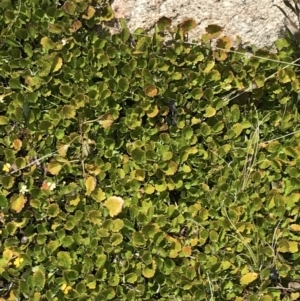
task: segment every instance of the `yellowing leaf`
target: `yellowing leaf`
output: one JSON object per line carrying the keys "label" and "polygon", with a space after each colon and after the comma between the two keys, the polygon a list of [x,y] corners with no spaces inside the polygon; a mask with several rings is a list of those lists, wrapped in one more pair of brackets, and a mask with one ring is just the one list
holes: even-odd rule
{"label": "yellowing leaf", "polygon": [[148,85],[145,89],[145,94],[150,97],[152,97],[156,96],[158,92],[157,88],[153,85]]}
{"label": "yellowing leaf", "polygon": [[65,290],[65,289],[67,286],[66,282],[65,284],[64,282],[61,287],[61,290]]}
{"label": "yellowing leaf", "polygon": [[194,125],[199,123],[202,121],[198,118],[194,117],[193,116],[191,121],[192,125]]}
{"label": "yellowing leaf", "polygon": [[16,212],[17,213],[21,212],[26,202],[26,201],[23,195],[22,194],[18,195],[16,194],[10,198],[12,199],[10,200],[11,204],[10,208]]}
{"label": "yellowing leaf", "polygon": [[145,184],[144,191],[146,194],[153,194],[155,190],[155,189],[152,185],[148,184],[146,186]]}
{"label": "yellowing leaf", "polygon": [[167,161],[172,159],[173,155],[173,153],[169,151],[167,151],[163,153],[162,156],[162,160]]}
{"label": "yellowing leaf", "polygon": [[65,157],[67,153],[69,146],[69,144],[60,144],[58,150],[59,155],[63,157]]}
{"label": "yellowing leaf", "polygon": [[105,193],[104,191],[103,193],[103,190],[99,188],[96,188],[91,195],[92,198],[98,202],[100,202],[104,200],[106,198]]}
{"label": "yellowing leaf", "polygon": [[145,278],[152,278],[155,274],[157,266],[156,262],[153,259],[152,261],[152,265],[148,266],[147,265],[144,269],[143,267],[142,273]]}
{"label": "yellowing leaf", "polygon": [[278,247],[277,250],[282,253],[286,253],[290,251],[289,248],[290,250],[290,245],[288,240],[284,239],[282,240],[278,243]]}
{"label": "yellowing leaf", "polygon": [[192,169],[191,170],[190,166],[186,165],[183,165],[182,168],[183,172],[186,173],[190,173]]}
{"label": "yellowing leaf", "polygon": [[10,261],[14,254],[12,250],[8,249],[6,249],[3,251],[3,255],[2,255],[4,259],[7,259],[5,260]]}
{"label": "yellowing leaf", "polygon": [[4,116],[0,116],[0,125],[4,125],[9,123],[9,119],[8,118]]}
{"label": "yellowing leaf", "polygon": [[26,84],[30,86],[40,86],[41,82],[41,78],[37,77],[38,76],[32,77],[30,76],[26,76],[25,81]]}
{"label": "yellowing leaf", "polygon": [[226,50],[231,48],[232,44],[232,40],[229,37],[225,36],[217,40],[217,47],[222,49],[226,49]]}
{"label": "yellowing leaf", "polygon": [[155,104],[154,108],[151,108],[147,114],[148,117],[152,118],[156,116],[157,116],[157,115],[159,112],[159,110],[157,106]]}
{"label": "yellowing leaf", "polygon": [[50,174],[54,175],[58,175],[63,166],[60,163],[56,161],[54,161],[50,162],[47,166],[47,169]]}
{"label": "yellowing leaf", "polygon": [[295,293],[291,293],[291,294],[290,297],[291,295],[291,300],[299,300],[300,294],[300,293],[296,292]]}
{"label": "yellowing leaf", "polygon": [[75,107],[74,107],[70,105],[66,105],[62,108],[61,112],[64,117],[64,118],[71,119],[69,118],[74,118],[76,115],[76,111]]}
{"label": "yellowing leaf", "polygon": [[139,181],[144,181],[145,177],[145,171],[143,170],[136,170],[135,173],[135,178]]}
{"label": "yellowing leaf", "polygon": [[22,258],[18,257],[18,258],[14,260],[14,265],[17,267],[21,266],[19,265],[25,260]]}
{"label": "yellowing leaf", "polygon": [[183,31],[185,33],[191,30],[197,26],[197,24],[195,20],[191,18],[189,18],[185,20],[178,25]]}
{"label": "yellowing leaf", "polygon": [[290,241],[289,244],[289,250],[291,253],[295,253],[298,252],[298,243],[295,241]]}
{"label": "yellowing leaf", "polygon": [[86,141],[83,141],[82,146],[82,153],[86,158],[90,153],[90,147],[88,141],[84,140]]}
{"label": "yellowing leaf", "polygon": [[190,246],[185,246],[184,248],[183,246],[181,253],[182,251],[182,255],[188,257],[186,256],[191,256],[192,250]]}
{"label": "yellowing leaf", "polygon": [[171,250],[169,254],[169,257],[172,258],[177,258],[178,256],[178,252],[175,250]]}
{"label": "yellowing leaf", "polygon": [[112,217],[116,216],[121,212],[123,207],[124,201],[121,197],[112,196],[107,199],[104,204],[105,206],[109,211],[109,215]]}
{"label": "yellowing leaf", "polygon": [[102,127],[106,129],[107,128],[108,128],[114,123],[114,119],[112,115],[107,113],[108,114],[105,114],[99,118],[99,122]]}
{"label": "yellowing leaf", "polygon": [[13,142],[13,148],[18,151],[21,149],[22,145],[22,141],[19,139],[15,139]]}
{"label": "yellowing leaf", "polygon": [[65,1],[63,6],[62,7],[63,10],[67,13],[71,15],[73,15],[75,13],[77,5],[76,7],[76,4],[71,1]]}
{"label": "yellowing leaf", "polygon": [[50,190],[51,191],[55,189],[56,188],[56,184],[51,182],[45,181],[44,181],[41,187],[41,190],[46,190],[46,191]]}
{"label": "yellowing leaf", "polygon": [[94,190],[96,186],[96,179],[93,177],[91,176],[87,178],[84,182],[86,189],[86,195],[90,195]]}
{"label": "yellowing leaf", "polygon": [[61,69],[62,65],[63,65],[63,61],[62,58],[58,57],[56,57],[54,61],[52,66],[53,70],[53,72],[56,72]]}
{"label": "yellowing leaf", "polygon": [[9,172],[11,168],[11,164],[7,163],[5,165],[4,163],[3,170],[3,171],[8,172]]}
{"label": "yellowing leaf", "polygon": [[94,7],[93,6],[89,6],[85,12],[82,16],[83,19],[88,19],[88,20],[92,18],[94,15],[96,11]]}
{"label": "yellowing leaf", "polygon": [[82,27],[82,23],[78,20],[75,20],[72,24],[70,28],[70,32],[73,33],[77,31]]}
{"label": "yellowing leaf", "polygon": [[101,168],[99,166],[91,164],[86,164],[85,167],[86,167],[86,171],[90,174],[96,176],[100,174],[101,170]]}
{"label": "yellowing leaf", "polygon": [[216,113],[216,109],[212,107],[211,108],[210,106],[206,108],[206,114],[205,112],[204,117],[208,117],[206,118],[213,117]]}
{"label": "yellowing leaf", "polygon": [[93,289],[95,289],[97,285],[96,281],[94,281],[96,280],[92,281],[86,284],[88,288]]}
{"label": "yellowing leaf", "polygon": [[291,230],[298,232],[300,231],[300,225],[294,224],[293,224],[290,226]]}
{"label": "yellowing leaf", "polygon": [[55,46],[54,42],[49,38],[47,37],[43,37],[40,42],[40,43],[44,48],[50,50],[48,49],[53,49]]}
{"label": "yellowing leaf", "polygon": [[168,165],[168,169],[165,173],[167,174],[165,175],[174,175],[176,172],[178,168],[178,166],[176,162],[174,161],[170,161]]}
{"label": "yellowing leaf", "polygon": [[[14,293],[12,289],[9,293],[9,297],[7,297],[4,299],[5,298],[0,298],[0,301],[14,301],[18,300],[18,299]],[[35,299],[35,295],[39,293],[36,293],[35,292],[34,297],[32,300],[40,300],[40,298],[36,298]]]}
{"label": "yellowing leaf", "polygon": [[300,283],[298,282],[293,281],[288,283],[288,288],[295,289],[299,290],[300,288]]}
{"label": "yellowing leaf", "polygon": [[234,124],[232,128],[231,128],[234,132],[235,133],[235,137],[238,137],[241,133],[243,130],[243,125],[240,123],[236,123],[238,124]]}
{"label": "yellowing leaf", "polygon": [[245,286],[251,283],[257,279],[258,275],[258,274],[254,272],[250,272],[244,275],[240,278],[240,284],[244,286]]}
{"label": "yellowing leaf", "polygon": [[68,292],[72,289],[71,286],[66,286],[68,285],[64,283],[61,287],[61,290],[65,293],[63,294],[68,294]]}

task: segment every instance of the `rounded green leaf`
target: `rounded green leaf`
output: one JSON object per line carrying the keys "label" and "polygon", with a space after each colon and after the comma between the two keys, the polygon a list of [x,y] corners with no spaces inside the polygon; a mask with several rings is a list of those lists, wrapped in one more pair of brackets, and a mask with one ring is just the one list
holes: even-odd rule
{"label": "rounded green leaf", "polygon": [[179,24],[179,26],[183,31],[184,32],[188,32],[195,28],[197,24],[195,20],[191,18],[184,20],[183,22]]}
{"label": "rounded green leaf", "polygon": [[8,207],[8,202],[7,198],[3,195],[0,195],[0,206],[1,208],[5,208]]}
{"label": "rounded green leaf", "polygon": [[108,279],[109,286],[110,285],[111,286],[115,286],[119,285],[120,280],[120,276],[117,274],[113,275]]}
{"label": "rounded green leaf", "polygon": [[236,137],[240,136],[241,132],[242,134],[243,129],[244,129],[242,124],[240,123],[236,123],[238,124],[234,124],[230,131],[233,131],[234,133],[234,137]]}
{"label": "rounded green leaf", "polygon": [[161,140],[165,143],[169,143],[170,141],[170,135],[166,133],[161,133],[159,137],[160,137]]}
{"label": "rounded green leaf", "polygon": [[145,156],[145,152],[142,150],[138,148],[137,148],[133,150],[131,154],[132,157],[134,161],[139,162],[143,161],[143,160]]}
{"label": "rounded green leaf", "polygon": [[223,130],[225,126],[223,122],[221,121],[220,121],[214,125],[212,129],[214,133],[218,133],[222,131]]}
{"label": "rounded green leaf", "polygon": [[16,37],[22,40],[24,40],[28,39],[29,35],[27,30],[22,28],[18,28],[20,29],[17,29],[15,33],[16,33]]}
{"label": "rounded green leaf", "polygon": [[68,270],[64,271],[64,276],[70,281],[78,279],[79,274],[78,271],[74,270]]}
{"label": "rounded green leaf", "polygon": [[164,152],[162,156],[162,160],[164,161],[168,161],[172,159],[173,155],[173,153],[169,151],[165,152]]}
{"label": "rounded green leaf", "polygon": [[71,96],[73,91],[72,92],[72,88],[68,85],[61,85],[59,88],[60,91],[62,95],[66,96],[67,97]]}
{"label": "rounded green leaf", "polygon": [[47,211],[47,215],[49,215],[51,217],[55,217],[59,214],[60,210],[58,205],[56,204],[50,204],[48,207]]}
{"label": "rounded green leaf", "polygon": [[9,119],[8,118],[4,116],[0,116],[0,125],[5,125],[9,123]]}
{"label": "rounded green leaf", "polygon": [[142,233],[138,232],[134,232],[132,236],[132,242],[134,246],[144,246],[146,241],[144,235]]}
{"label": "rounded green leaf", "polygon": [[130,65],[128,64],[126,64],[121,70],[122,74],[128,78],[131,78],[133,70],[132,69]]}
{"label": "rounded green leaf", "polygon": [[47,131],[52,128],[53,128],[53,126],[52,122],[46,120],[42,120],[39,124],[39,126],[40,130]]}
{"label": "rounded green leaf", "polygon": [[22,88],[20,82],[20,80],[16,78],[12,78],[14,79],[10,79],[9,82],[9,86],[14,89],[20,89]]}
{"label": "rounded green leaf", "polygon": [[204,209],[201,209],[199,213],[199,218],[202,220],[200,221],[205,221],[207,220],[209,215],[208,210],[203,208]]}
{"label": "rounded green leaf", "polygon": [[101,211],[95,210],[91,210],[88,214],[88,219],[91,223],[96,224],[100,224],[102,222],[102,218],[101,218],[102,216],[100,212]]}
{"label": "rounded green leaf", "polygon": [[218,25],[212,24],[210,25],[208,25],[205,29],[207,33],[211,35],[211,37],[215,38],[219,36],[222,32],[222,27]]}
{"label": "rounded green leaf", "polygon": [[70,253],[61,251],[57,253],[58,266],[60,266],[68,269],[69,268],[71,267],[72,263],[72,258],[70,257]]}
{"label": "rounded green leaf", "polygon": [[124,227],[124,223],[123,220],[119,219],[114,219],[116,220],[113,220],[109,226],[110,230],[113,232],[118,232]]}
{"label": "rounded green leaf", "polygon": [[182,78],[182,74],[178,72],[174,72],[171,77],[173,80],[180,80]]}
{"label": "rounded green leaf", "polygon": [[123,77],[123,79],[122,77],[119,81],[119,86],[122,91],[127,91],[129,87],[129,83],[128,79]]}
{"label": "rounded green leaf", "polygon": [[214,96],[214,93],[212,89],[211,88],[207,88],[204,92],[204,94],[203,94],[206,100],[207,99],[208,101],[212,101]]}
{"label": "rounded green leaf", "polygon": [[138,277],[137,276],[135,273],[129,273],[129,274],[125,276],[126,282],[130,283],[134,283],[136,282]]}
{"label": "rounded green leaf", "polygon": [[76,116],[76,111],[74,107],[70,105],[66,105],[65,107],[64,105],[61,111],[62,114],[64,118],[68,119],[73,118]]}
{"label": "rounded green leaf", "polygon": [[201,99],[201,98],[203,95],[203,90],[200,88],[194,88],[191,92],[192,97],[197,100]]}
{"label": "rounded green leaf", "polygon": [[64,223],[64,228],[69,231],[73,230],[75,226],[76,226],[75,221],[71,220],[68,220],[68,221]]}
{"label": "rounded green leaf", "polygon": [[50,254],[54,252],[60,245],[60,242],[57,240],[52,240],[47,244],[47,248]]}
{"label": "rounded green leaf", "polygon": [[230,121],[236,123],[234,122],[238,122],[240,118],[240,110],[238,105],[233,105],[231,108],[231,116]]}
{"label": "rounded green leaf", "polygon": [[164,31],[165,29],[169,29],[172,23],[172,20],[169,18],[165,17],[161,17],[157,22],[157,25],[160,31]]}
{"label": "rounded green leaf", "polygon": [[116,233],[112,235],[111,238],[111,242],[113,246],[116,246],[122,243],[123,239],[123,238],[122,234],[118,233]]}
{"label": "rounded green leaf", "polygon": [[43,289],[45,285],[45,275],[41,270],[37,270],[37,272],[36,270],[32,276],[32,283],[33,287],[37,288],[38,290],[38,291]]}
{"label": "rounded green leaf", "polygon": [[207,136],[210,135],[211,131],[211,128],[205,123],[204,122],[201,126],[200,131],[203,136]]}

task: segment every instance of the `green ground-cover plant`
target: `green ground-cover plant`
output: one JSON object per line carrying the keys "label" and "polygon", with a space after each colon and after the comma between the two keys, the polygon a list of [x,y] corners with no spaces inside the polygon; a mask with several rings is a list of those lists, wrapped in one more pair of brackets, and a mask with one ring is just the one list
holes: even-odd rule
{"label": "green ground-cover plant", "polygon": [[189,19],[174,27],[168,18],[161,18],[151,36],[140,29],[130,33],[124,20],[120,20],[120,32],[113,35],[103,28],[103,22],[113,19],[111,8],[100,1],[66,1],[61,5],[48,1],[23,1],[12,4],[6,0],[1,5],[0,21],[2,25],[0,59],[1,68],[0,81],[0,227],[0,300],[298,300],[297,281],[299,277],[299,152],[299,66],[295,57],[297,51],[289,36],[276,41],[277,53],[253,47],[253,54],[248,58],[242,46],[232,48],[232,42],[217,25],[210,25],[199,41],[188,42],[186,35],[196,22]]}

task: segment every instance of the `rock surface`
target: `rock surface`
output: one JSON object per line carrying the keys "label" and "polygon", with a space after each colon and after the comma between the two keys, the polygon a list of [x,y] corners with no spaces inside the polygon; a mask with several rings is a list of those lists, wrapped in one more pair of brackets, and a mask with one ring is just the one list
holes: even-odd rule
{"label": "rock surface", "polygon": [[[292,12],[284,5],[283,0],[114,0],[112,6],[116,18],[125,18],[131,32],[140,27],[150,32],[159,18],[164,16],[172,19],[172,25],[176,25],[184,20],[188,18],[193,18],[197,23],[197,27],[189,33],[189,41],[196,40],[205,32],[205,27],[211,24],[216,24],[224,27],[223,33],[234,39],[238,34],[242,39],[243,43],[247,43],[254,44],[258,47],[272,47],[277,38],[281,37],[284,31],[284,22],[285,18],[282,12],[273,4],[276,4],[285,10],[295,23],[296,19]],[[290,0],[291,4],[294,1]]]}

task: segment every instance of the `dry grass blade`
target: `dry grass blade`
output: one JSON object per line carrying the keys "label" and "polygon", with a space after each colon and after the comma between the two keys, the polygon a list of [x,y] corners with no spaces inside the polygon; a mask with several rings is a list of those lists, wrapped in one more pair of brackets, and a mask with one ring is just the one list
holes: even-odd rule
{"label": "dry grass blade", "polygon": [[299,11],[298,12],[297,7],[295,4],[295,7],[292,6],[290,2],[291,1],[285,0],[284,0],[284,4],[290,9],[291,9],[291,11],[298,15]]}
{"label": "dry grass blade", "polygon": [[297,27],[297,25],[292,21],[284,10],[279,6],[275,4],[273,5],[276,6],[284,15],[290,22],[296,29]]}
{"label": "dry grass blade", "polygon": [[[287,14],[282,8],[275,4],[274,4],[284,15],[286,19],[286,23],[285,25],[290,32],[296,39],[300,39],[300,35],[299,26],[298,26],[291,20]],[[295,2],[295,7],[294,7],[286,0],[284,2],[286,6],[292,10],[297,16],[298,20],[298,24],[299,22],[299,17],[300,19],[299,10],[297,5]]]}

